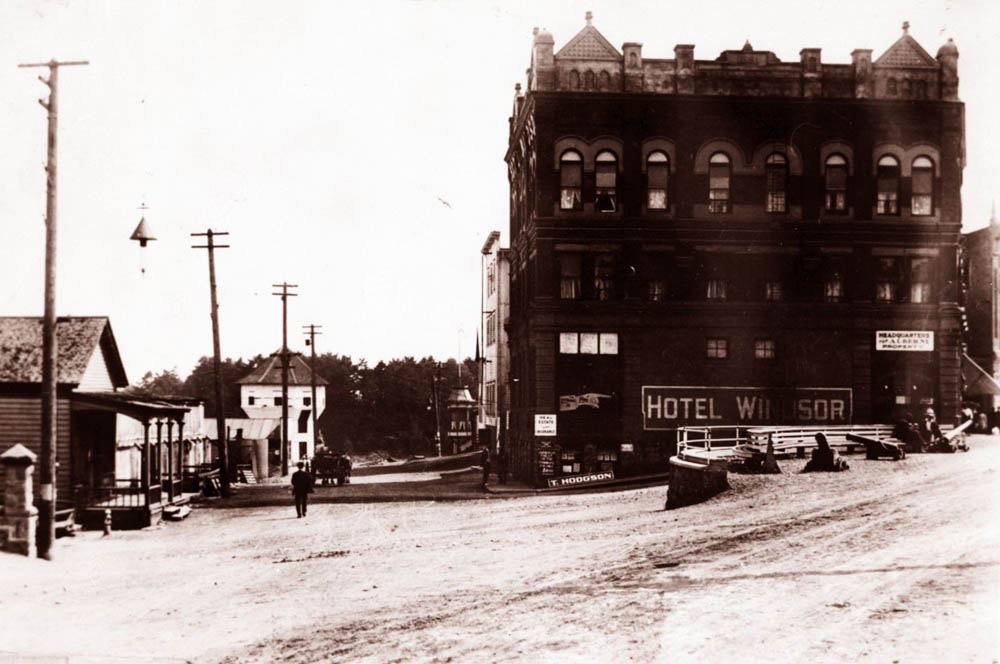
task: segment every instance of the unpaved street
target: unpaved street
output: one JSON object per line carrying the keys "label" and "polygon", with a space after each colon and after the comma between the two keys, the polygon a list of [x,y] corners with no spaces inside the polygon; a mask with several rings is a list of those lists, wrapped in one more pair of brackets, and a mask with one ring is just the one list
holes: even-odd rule
{"label": "unpaved street", "polygon": [[741,662],[993,662],[1000,656],[1000,536],[998,507],[1000,440],[979,436],[968,454],[912,456],[899,463],[851,458],[852,469],[844,474],[797,475],[801,462],[783,462],[784,476],[730,476],[733,490],[704,504],[664,513],[665,487],[608,493],[462,501],[313,505],[306,519],[295,519],[292,506],[198,510],[186,521],[139,532],[116,532],[107,540],[90,531],[59,543],[57,563],[47,563],[6,555],[0,558],[0,653],[48,655],[115,655],[129,660],[173,658],[209,662]]}

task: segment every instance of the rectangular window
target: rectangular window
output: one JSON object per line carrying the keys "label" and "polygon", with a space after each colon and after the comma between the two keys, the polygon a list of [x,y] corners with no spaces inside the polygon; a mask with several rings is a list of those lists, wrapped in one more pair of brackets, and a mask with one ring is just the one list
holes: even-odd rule
{"label": "rectangular window", "polygon": [[729,166],[727,162],[726,164],[710,164],[709,171],[709,213],[729,213],[729,191]]}
{"label": "rectangular window", "polygon": [[719,338],[707,339],[706,354],[707,358],[723,359],[727,357],[728,351],[728,344],[727,339]]}
{"label": "rectangular window", "polygon": [[487,315],[486,324],[486,346],[489,347],[496,343],[495,321],[495,313],[491,313]]}
{"label": "rectangular window", "polygon": [[910,302],[915,303],[922,304],[931,302],[930,294],[931,292],[930,284],[925,282],[912,282],[910,290]]}
{"label": "rectangular window", "polygon": [[842,213],[846,211],[846,198],[847,168],[843,165],[832,165],[828,164],[826,167],[826,191],[825,208],[827,212],[834,213]]}
{"label": "rectangular window", "polygon": [[775,344],[774,340],[768,339],[760,339],[755,341],[755,359],[775,359]]}
{"label": "rectangular window", "polygon": [[932,198],[933,184],[933,170],[929,168],[914,168],[912,171],[912,189],[911,214],[916,215],[924,216],[933,214]]}
{"label": "rectangular window", "polygon": [[843,295],[843,283],[839,276],[833,276],[824,283],[824,298],[826,302],[838,302],[842,301]]}
{"label": "rectangular window", "polygon": [[647,295],[649,300],[657,302],[661,302],[665,300],[666,282],[662,279],[653,279],[648,282],[648,286]]}
{"label": "rectangular window", "polygon": [[783,299],[783,291],[781,281],[768,281],[765,285],[765,297],[767,301],[779,301]]}
{"label": "rectangular window", "polygon": [[595,257],[594,286],[594,298],[601,301],[607,301],[613,299],[614,293],[613,285],[614,285],[613,279],[615,267],[615,257],[610,254],[602,254]]}
{"label": "rectangular window", "polygon": [[616,209],[616,188],[617,162],[597,162],[595,167],[596,171],[596,199],[595,206],[598,211],[603,212],[614,212]]}
{"label": "rectangular window", "polygon": [[618,333],[601,333],[599,337],[599,352],[603,355],[618,355]]}
{"label": "rectangular window", "polygon": [[305,441],[299,441],[299,458],[304,458],[307,456],[308,448],[308,443]]}
{"label": "rectangular window", "polygon": [[786,210],[786,172],[784,167],[770,166],[766,169],[766,189],[767,193],[766,204],[766,211],[770,213],[784,213]]}
{"label": "rectangular window", "polygon": [[599,350],[599,341],[597,333],[588,333],[580,333],[580,354],[598,354]]}
{"label": "rectangular window", "polygon": [[274,397],[274,405],[277,406],[282,406],[283,404],[283,398],[279,396],[278,397]]}
{"label": "rectangular window", "polygon": [[923,257],[912,258],[910,262],[910,302],[915,303],[931,303],[931,262],[929,258]]}
{"label": "rectangular window", "polygon": [[568,333],[564,332],[560,333],[559,342],[560,342],[559,351],[562,354],[575,354],[579,353],[579,334],[575,332]]}
{"label": "rectangular window", "polygon": [[303,398],[303,405],[306,406],[311,406],[311,397],[307,396]]}
{"label": "rectangular window", "polygon": [[653,162],[651,161],[647,163],[647,171],[648,193],[647,207],[651,210],[666,210],[667,203],[668,163],[664,162]]}
{"label": "rectangular window", "polygon": [[564,160],[561,164],[560,173],[561,184],[560,207],[563,210],[578,210],[582,209],[581,187],[582,175],[582,162],[568,162]]}
{"label": "rectangular window", "polygon": [[882,280],[876,283],[876,300],[880,302],[891,302],[895,301],[896,288],[894,282]]}
{"label": "rectangular window", "polygon": [[617,355],[619,351],[619,341],[617,333],[567,332],[561,332],[559,338],[559,354],[590,354]]}
{"label": "rectangular window", "polygon": [[727,283],[725,280],[713,279],[707,282],[706,298],[712,300],[723,300],[727,299]]}
{"label": "rectangular window", "polygon": [[303,410],[299,413],[298,422],[298,433],[309,433],[309,422],[311,414],[311,410]]}
{"label": "rectangular window", "polygon": [[255,397],[253,396],[248,396],[248,405],[255,405]]}
{"label": "rectangular window", "polygon": [[560,275],[560,299],[579,299],[582,293],[581,286],[581,257],[577,254],[561,254],[559,257]]}

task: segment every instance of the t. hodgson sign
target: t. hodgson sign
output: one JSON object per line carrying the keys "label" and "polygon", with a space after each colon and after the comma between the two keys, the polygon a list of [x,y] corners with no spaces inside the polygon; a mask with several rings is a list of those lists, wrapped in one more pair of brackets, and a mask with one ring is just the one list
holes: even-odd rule
{"label": "t. hodgson sign", "polygon": [[787,388],[668,386],[642,386],[643,426],[645,430],[663,430],[692,425],[788,425],[849,424],[852,419],[852,390],[848,388]]}

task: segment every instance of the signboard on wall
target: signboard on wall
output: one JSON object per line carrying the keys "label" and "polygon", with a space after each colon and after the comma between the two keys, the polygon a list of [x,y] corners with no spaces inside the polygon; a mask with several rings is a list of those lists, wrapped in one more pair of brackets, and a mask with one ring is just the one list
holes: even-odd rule
{"label": "signboard on wall", "polygon": [[538,473],[543,476],[551,476],[555,474],[556,460],[557,451],[552,445],[550,440],[538,441],[537,456]]}
{"label": "signboard on wall", "polygon": [[934,331],[906,330],[876,330],[876,351],[934,351]]}
{"label": "signboard on wall", "polygon": [[642,386],[643,430],[667,430],[689,425],[803,425],[848,424],[852,422],[852,388],[786,388],[675,386]]}
{"label": "signboard on wall", "polygon": [[547,479],[548,488],[567,486],[579,486],[604,481],[609,481],[614,479],[614,473],[610,471],[594,473],[583,475],[575,475],[552,478]]}
{"label": "signboard on wall", "polygon": [[557,436],[557,416],[554,414],[535,414],[534,436]]}

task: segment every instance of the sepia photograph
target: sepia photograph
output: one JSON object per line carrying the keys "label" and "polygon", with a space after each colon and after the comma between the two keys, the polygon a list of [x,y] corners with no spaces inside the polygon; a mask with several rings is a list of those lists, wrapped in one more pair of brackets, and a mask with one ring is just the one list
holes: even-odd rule
{"label": "sepia photograph", "polygon": [[244,0],[6,0],[0,4],[0,179],[0,537],[0,664],[541,663],[1000,663],[1000,131],[994,118],[1000,105],[1000,5],[986,0],[779,0],[698,5],[644,0]]}

